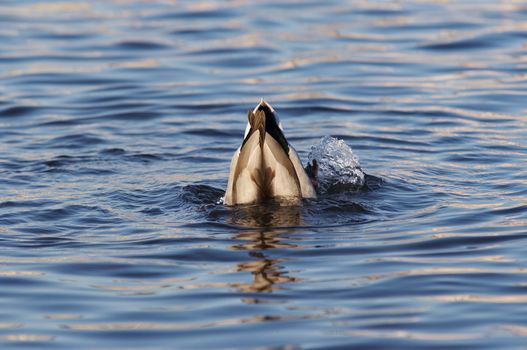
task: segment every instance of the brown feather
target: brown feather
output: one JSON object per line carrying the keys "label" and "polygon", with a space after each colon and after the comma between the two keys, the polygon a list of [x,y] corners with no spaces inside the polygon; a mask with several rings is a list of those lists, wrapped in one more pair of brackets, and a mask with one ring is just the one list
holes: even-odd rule
{"label": "brown feather", "polygon": [[264,112],[259,110],[255,112],[250,111],[248,115],[249,123],[251,128],[249,134],[259,131],[260,139],[259,138],[260,147],[262,148],[265,141],[266,127],[266,117]]}
{"label": "brown feather", "polygon": [[259,199],[269,198],[273,198],[273,192],[271,184],[275,177],[275,170],[268,166],[263,172],[261,169],[255,169],[251,176],[251,180],[255,183],[258,188],[259,194]]}

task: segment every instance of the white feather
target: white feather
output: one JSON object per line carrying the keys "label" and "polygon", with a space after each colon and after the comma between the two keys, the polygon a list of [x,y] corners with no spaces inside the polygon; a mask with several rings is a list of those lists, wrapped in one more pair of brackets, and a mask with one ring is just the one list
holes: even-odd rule
{"label": "white feather", "polygon": [[294,171],[292,176],[288,168],[291,168],[291,164],[284,163],[284,161],[291,163],[291,162],[280,145],[267,133],[265,140],[263,151],[265,167],[269,167],[274,170],[275,175],[271,184],[272,186],[274,197],[301,197],[301,190],[299,184],[298,177]]}
{"label": "white feather", "polygon": [[299,157],[295,149],[289,144],[289,157],[294,167],[300,183],[302,198],[317,198],[316,191],[310,179],[306,173],[302,165]]}

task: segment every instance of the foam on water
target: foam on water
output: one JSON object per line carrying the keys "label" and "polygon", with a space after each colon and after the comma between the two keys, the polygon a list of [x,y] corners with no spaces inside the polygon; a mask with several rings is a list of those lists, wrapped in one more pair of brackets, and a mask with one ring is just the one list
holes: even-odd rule
{"label": "foam on water", "polygon": [[318,183],[320,192],[326,192],[336,188],[343,190],[358,190],[364,185],[365,179],[365,175],[360,166],[359,159],[357,155],[353,153],[352,149],[342,140],[330,136],[326,136],[321,139],[319,143],[312,146],[308,158],[310,165],[315,159],[318,164]]}

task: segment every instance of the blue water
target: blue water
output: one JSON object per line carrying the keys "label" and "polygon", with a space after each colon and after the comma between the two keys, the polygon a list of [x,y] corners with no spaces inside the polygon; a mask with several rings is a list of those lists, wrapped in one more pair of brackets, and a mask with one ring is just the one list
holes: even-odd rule
{"label": "blue water", "polygon": [[[3,1],[0,7],[0,349],[525,349],[527,336],[527,5],[519,1],[384,1],[256,2],[234,1]],[[263,96],[280,114],[286,135],[305,162],[311,146],[328,134],[342,139],[352,147],[368,177],[367,186],[357,193],[333,191],[300,207],[258,206],[231,209],[218,204],[226,185],[231,156],[242,140],[247,114]]]}

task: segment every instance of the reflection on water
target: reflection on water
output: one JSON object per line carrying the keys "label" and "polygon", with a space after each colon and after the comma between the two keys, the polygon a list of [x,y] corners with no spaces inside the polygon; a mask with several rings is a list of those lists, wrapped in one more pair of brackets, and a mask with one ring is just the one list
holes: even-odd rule
{"label": "reflection on water", "polygon": [[300,226],[302,222],[302,207],[297,205],[286,205],[276,202],[270,202],[262,205],[239,206],[230,209],[228,222],[235,225],[248,228],[233,236],[234,240],[243,242],[230,247],[235,250],[248,251],[248,256],[251,260],[237,265],[237,271],[246,272],[252,275],[252,283],[237,284],[236,287],[245,292],[270,292],[276,289],[278,284],[297,281],[295,277],[290,276],[281,263],[288,260],[272,258],[272,249],[295,249],[302,248],[301,244],[288,242],[301,240],[291,237],[294,233],[291,228]]}
{"label": "reflection on water", "polygon": [[255,260],[245,263],[241,263],[237,265],[237,271],[251,273],[253,280],[251,283],[243,284],[238,284],[235,286],[244,292],[270,292],[276,289],[278,284],[289,282],[295,282],[296,278],[288,275],[288,272],[283,271],[284,267],[278,264],[288,260],[270,259],[264,254],[256,252],[252,252],[248,255]]}
{"label": "reflection on water", "polygon": [[254,205],[240,206],[232,208],[229,213],[229,217],[226,221],[232,224],[250,228],[253,227],[270,229],[284,227],[293,227],[301,225],[304,223],[302,219],[302,207],[298,205],[283,205],[283,203],[275,202],[271,202],[260,205]]}

